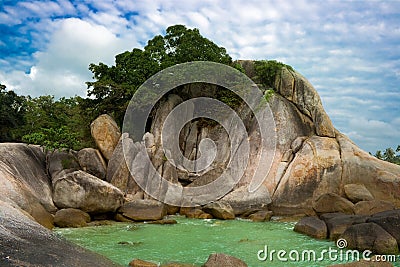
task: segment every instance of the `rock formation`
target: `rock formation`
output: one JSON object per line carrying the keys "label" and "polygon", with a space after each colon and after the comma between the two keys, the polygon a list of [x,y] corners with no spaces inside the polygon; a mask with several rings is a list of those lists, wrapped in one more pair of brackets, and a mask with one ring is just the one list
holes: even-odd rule
{"label": "rock formation", "polygon": [[[230,167],[231,158],[238,158],[233,163],[239,168],[244,167],[244,174],[231,191],[222,193],[214,202],[203,207],[180,208],[180,213],[195,218],[212,218],[231,219],[238,215],[257,221],[265,221],[271,217],[271,211],[276,215],[306,214],[314,216],[298,225],[298,230],[308,232],[316,230],[315,236],[336,238],[342,235],[356,240],[361,232],[358,225],[349,230],[350,223],[366,224],[376,235],[386,233],[393,238],[386,243],[376,236],[365,243],[384,242],[376,250],[391,251],[399,240],[397,225],[393,221],[399,220],[396,208],[400,208],[400,166],[379,160],[359,148],[347,137],[334,128],[330,119],[324,110],[317,92],[309,82],[297,72],[284,68],[276,76],[274,93],[268,97],[268,104],[274,116],[276,137],[276,150],[269,159],[260,158],[262,154],[259,124],[251,110],[243,102],[233,105],[247,132],[247,136],[242,136],[231,123],[227,130],[211,120],[197,119],[189,121],[179,132],[179,147],[184,157],[193,160],[203,156],[206,161],[212,156],[202,150],[202,140],[213,139],[216,150],[214,161],[204,169],[185,170],[169,161],[162,144],[162,127],[170,112],[181,103],[196,97],[219,97],[224,89],[216,85],[200,83],[183,85],[176,88],[160,100],[151,112],[143,140],[132,140],[128,149],[137,150],[141,145],[145,145],[145,154],[139,154],[136,166],[128,165],[131,161],[125,157],[123,143],[130,140],[129,134],[121,132],[110,116],[102,115],[91,124],[91,131],[99,151],[91,148],[75,152],[54,151],[46,153],[38,146],[5,143],[0,145],[0,207],[1,217],[0,238],[2,266],[54,263],[58,266],[112,266],[112,263],[59,239],[39,225],[52,229],[54,213],[58,225],[86,225],[92,218],[107,213],[121,221],[142,220],[160,220],[164,215],[177,213],[180,207],[165,205],[155,200],[140,187],[135,179],[137,171],[145,171],[148,175],[145,186],[154,186],[158,188],[161,196],[168,190],[152,180],[154,176],[144,158],[149,157],[155,170],[179,190],[201,187],[213,182]],[[267,165],[268,160],[272,162],[270,170],[259,188],[254,193],[247,190],[259,163]],[[249,77],[256,80],[253,61],[239,61],[244,67]],[[240,154],[240,149],[246,138],[249,142],[248,164],[245,166],[245,155]],[[68,213],[81,216],[77,222],[67,222]],[[193,110],[187,108],[181,115],[191,118]],[[228,143],[234,139],[238,146],[232,152]],[[328,212],[348,216],[336,218],[323,214]],[[373,213],[394,211],[383,218]],[[351,245],[362,248],[357,242]]]}

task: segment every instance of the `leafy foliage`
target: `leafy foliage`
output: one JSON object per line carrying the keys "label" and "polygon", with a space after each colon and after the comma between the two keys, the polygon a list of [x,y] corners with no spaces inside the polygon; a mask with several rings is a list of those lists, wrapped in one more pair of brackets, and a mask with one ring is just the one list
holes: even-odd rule
{"label": "leafy foliage", "polygon": [[274,88],[275,78],[278,73],[282,68],[286,68],[292,71],[294,71],[292,67],[283,63],[279,62],[275,60],[261,60],[255,62],[255,70],[258,78],[262,84],[268,88]]}
{"label": "leafy foliage", "polygon": [[75,148],[75,149],[79,146],[79,142],[77,138],[77,134],[73,132],[65,126],[61,126],[63,127],[57,129],[51,128],[42,128],[40,131],[29,134],[23,136],[22,140],[27,143],[36,144],[43,146],[47,150],[53,151],[57,149],[71,149]]}
{"label": "leafy foliage", "polygon": [[382,151],[380,150],[376,151],[375,156],[376,158],[393,163],[400,165],[400,145],[398,145],[395,151],[393,148],[387,148],[382,154]]}
{"label": "leafy foliage", "polygon": [[201,35],[198,29],[189,29],[182,25],[176,25],[167,28],[164,36],[158,35],[149,41],[143,50],[134,48],[131,52],[127,51],[116,56],[114,66],[108,66],[102,63],[96,64],[90,64],[89,68],[93,74],[94,82],[87,82],[88,90],[88,95],[93,99],[86,99],[84,103],[86,109],[90,110],[93,118],[101,114],[107,113],[115,118],[118,124],[122,123],[124,114],[129,101],[137,89],[149,78],[161,70],[176,64],[194,61],[211,61],[226,64],[232,64],[232,59],[226,52],[225,48],[217,46],[216,44]]}
{"label": "leafy foliage", "polygon": [[14,131],[26,123],[24,117],[26,113],[25,106],[25,100],[23,96],[18,96],[15,92],[11,91],[7,91],[5,85],[0,84],[0,138],[0,142],[5,142],[14,140],[18,138],[17,133]]}

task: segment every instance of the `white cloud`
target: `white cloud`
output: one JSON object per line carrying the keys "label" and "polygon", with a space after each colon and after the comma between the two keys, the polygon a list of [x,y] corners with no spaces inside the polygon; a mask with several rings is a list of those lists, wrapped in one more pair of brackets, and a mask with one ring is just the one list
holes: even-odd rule
{"label": "white cloud", "polygon": [[[27,31],[33,27],[33,45],[38,48],[29,74],[16,70],[5,73],[0,70],[0,80],[17,92],[31,95],[52,94],[59,96],[84,95],[86,88],[84,82],[90,80],[91,74],[87,69],[89,64],[101,61],[112,65],[115,54],[141,46],[156,34],[161,34],[169,25],[180,24],[198,28],[203,35],[226,49],[234,59],[277,59],[291,65],[311,81],[318,90],[327,111],[338,128],[351,136],[363,148],[373,151],[386,146],[394,146],[400,141],[393,133],[400,132],[399,117],[400,85],[400,62],[399,58],[400,44],[400,20],[397,15],[400,11],[400,2],[385,2],[373,1],[360,3],[356,1],[326,1],[322,4],[318,1],[260,1],[254,0],[221,2],[209,0],[202,1],[158,0],[117,1],[93,0],[71,4],[65,0],[60,0],[51,4],[41,4],[41,9],[25,3],[20,9],[5,7],[4,12],[0,12],[0,23],[10,24],[19,23],[33,13],[41,17],[40,21],[23,29]],[[81,19],[54,19],[49,16],[60,14],[72,14],[78,12]],[[385,129],[389,135],[382,139],[379,134],[379,129]],[[27,62],[18,61],[25,66]]]}
{"label": "white cloud", "polygon": [[[76,95],[85,95],[86,87],[85,82],[90,80],[91,74],[87,67],[91,63],[103,62],[110,65],[113,64],[114,56],[119,53],[123,52],[127,45],[128,40],[121,40],[113,33],[103,26],[95,25],[76,18],[72,18],[58,21],[58,27],[51,37],[46,50],[34,53],[37,64],[31,67],[30,72],[27,74],[21,71],[14,71],[10,73],[0,73],[0,78],[5,85],[21,94],[28,94],[34,96],[46,94],[56,95],[56,97]],[[131,44],[136,41],[130,40]]]}

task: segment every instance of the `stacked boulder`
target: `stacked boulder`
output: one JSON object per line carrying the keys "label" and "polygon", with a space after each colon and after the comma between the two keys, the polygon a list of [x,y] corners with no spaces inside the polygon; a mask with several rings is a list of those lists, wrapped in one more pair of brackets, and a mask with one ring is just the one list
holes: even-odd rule
{"label": "stacked boulder", "polygon": [[302,218],[294,227],[294,231],[305,234],[318,239],[330,239],[335,241],[340,240],[344,242],[349,249],[368,250],[378,254],[395,254],[399,253],[400,239],[400,209],[396,209],[392,203],[373,199],[372,195],[363,184],[349,184],[344,186],[347,199],[333,193],[328,193],[321,196],[316,200],[313,206],[316,215]]}

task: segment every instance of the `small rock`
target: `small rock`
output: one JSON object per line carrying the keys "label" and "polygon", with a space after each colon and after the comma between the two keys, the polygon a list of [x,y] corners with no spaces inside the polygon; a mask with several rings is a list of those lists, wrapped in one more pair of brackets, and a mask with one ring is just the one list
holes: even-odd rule
{"label": "small rock", "polygon": [[309,217],[305,217],[303,218],[295,225],[294,230],[295,231],[315,238],[324,239],[327,237],[327,232],[328,234],[326,223],[317,217],[311,216]]}
{"label": "small rock", "polygon": [[169,224],[177,224],[177,221],[173,219],[164,219],[160,220],[148,222],[148,224],[162,224],[160,225]]}
{"label": "small rock", "polygon": [[318,213],[327,213],[342,212],[346,214],[354,214],[354,204],[348,200],[334,193],[327,193],[322,195],[315,201],[315,202],[313,206],[314,210]]}
{"label": "small rock", "polygon": [[362,184],[347,184],[344,186],[344,190],[347,197],[350,200],[354,203],[356,203],[360,201],[367,201],[372,200],[374,199],[372,195],[368,189]]}
{"label": "small rock", "polygon": [[354,208],[355,212],[355,214],[366,215],[372,215],[381,212],[389,210],[394,210],[395,206],[390,202],[381,200],[373,200],[369,201],[361,201],[355,204]]}
{"label": "small rock", "polygon": [[214,217],[218,219],[228,220],[236,218],[233,210],[229,203],[222,201],[217,201],[208,204],[203,207],[203,211],[210,214]]}
{"label": "small rock", "polygon": [[168,263],[160,265],[160,267],[196,267],[196,265],[184,263],[180,263],[170,262],[172,263]]}
{"label": "small rock", "polygon": [[269,221],[271,218],[273,213],[272,211],[262,210],[249,215],[248,218],[254,222],[260,222]]}
{"label": "small rock", "polygon": [[392,236],[380,226],[377,224],[369,222],[371,223],[363,223],[350,226],[340,237],[341,238],[347,240],[347,248],[352,249],[356,249],[362,251],[366,250],[370,250],[375,253],[380,254],[395,254],[399,253],[398,245],[396,239]]}
{"label": "small rock", "polygon": [[318,217],[321,217],[319,218],[326,222],[331,219],[335,217],[345,215],[344,213],[340,212],[336,212],[332,213],[326,213],[322,214]]}
{"label": "small rock", "polygon": [[151,262],[150,262],[138,259],[133,259],[135,260],[132,260],[129,264],[130,267],[156,267],[159,265]]}
{"label": "small rock", "polygon": [[205,219],[209,219],[213,218],[211,214],[206,213],[202,210],[198,208],[181,208],[180,210],[180,214],[185,216],[188,218]]}
{"label": "small rock", "polygon": [[243,261],[239,259],[232,256],[220,253],[214,253],[209,256],[207,262],[202,266],[207,267],[247,267],[247,264]]}
{"label": "small rock", "polygon": [[87,222],[88,224],[91,220],[91,219],[89,214],[78,209],[70,208],[66,208],[68,209],[62,209],[56,212],[54,219],[54,223],[59,227],[82,227],[87,226]]}

